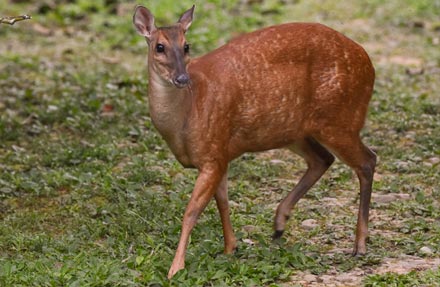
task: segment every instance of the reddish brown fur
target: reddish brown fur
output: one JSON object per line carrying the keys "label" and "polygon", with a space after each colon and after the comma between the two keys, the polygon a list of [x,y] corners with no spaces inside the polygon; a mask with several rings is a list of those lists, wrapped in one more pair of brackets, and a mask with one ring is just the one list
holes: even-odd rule
{"label": "reddish brown fur", "polygon": [[[184,257],[189,235],[198,217],[213,196],[216,200],[221,215],[225,239],[225,252],[230,253],[235,249],[236,243],[229,217],[227,197],[227,168],[228,162],[244,153],[287,147],[302,156],[308,164],[308,170],[298,184],[280,204],[275,219],[276,238],[281,235],[290,211],[295,204],[323,174],[334,160],[333,153],[356,171],[361,185],[361,195],[354,254],[366,253],[365,242],[367,234],[368,211],[376,156],[360,140],[359,133],[364,124],[368,105],[373,89],[375,75],[370,59],[362,47],[341,34],[323,25],[310,23],[295,23],[273,26],[238,37],[227,44],[199,58],[190,61],[188,55],[183,55],[179,50],[185,43],[185,32],[192,20],[192,10],[187,11],[176,25],[166,28],[155,28],[145,31],[143,26],[154,25],[154,19],[144,7],[133,18],[138,31],[147,37],[150,46],[149,59],[150,84],[149,88],[150,110],[153,121],[177,158],[184,166],[197,168],[200,173],[184,216],[181,239],[169,274],[169,278],[184,267]],[[175,61],[184,61],[191,81],[187,88],[178,88],[172,85],[180,64]],[[169,48],[169,53],[157,53],[154,48],[159,42]]]}
{"label": "reddish brown fur", "polygon": [[[227,151],[221,152],[228,161],[247,151],[258,151],[283,147],[298,139],[310,136],[316,138],[322,137],[336,129],[342,132],[358,134],[363,125],[374,82],[374,71],[368,56],[361,47],[341,34],[322,25],[316,24],[293,23],[271,27],[247,34],[206,55],[192,61],[188,66],[192,81],[193,94],[200,106],[194,107],[199,113],[189,113],[188,138],[195,138],[197,142],[204,138],[208,148],[199,156],[205,156],[210,153],[210,144],[222,140],[222,147],[228,147]],[[207,128],[189,128],[193,125],[208,124],[211,120],[223,136],[218,136],[214,133],[206,133]],[[194,153],[192,165],[199,166],[198,155]],[[332,73],[335,69],[339,69],[332,79],[322,75]],[[207,89],[200,93],[197,88],[206,85]],[[323,130],[324,127],[332,130]]]}

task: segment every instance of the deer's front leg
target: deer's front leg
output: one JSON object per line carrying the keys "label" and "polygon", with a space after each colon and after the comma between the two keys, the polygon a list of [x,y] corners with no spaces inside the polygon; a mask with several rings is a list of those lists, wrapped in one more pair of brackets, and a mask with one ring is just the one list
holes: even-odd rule
{"label": "deer's front leg", "polygon": [[224,247],[225,245],[224,254],[230,254],[234,252],[237,245],[230,218],[230,214],[228,199],[227,176],[227,174],[225,173],[217,190],[215,197],[218,209],[220,214],[222,225],[224,237]]}
{"label": "deer's front leg", "polygon": [[221,168],[215,164],[211,164],[208,166],[203,167],[200,171],[192,194],[184,215],[183,219],[181,235],[176,253],[168,274],[169,279],[173,277],[178,271],[184,268],[185,264],[185,254],[190,234],[197,221],[198,217],[205,208],[216,192],[225,173],[225,169]]}

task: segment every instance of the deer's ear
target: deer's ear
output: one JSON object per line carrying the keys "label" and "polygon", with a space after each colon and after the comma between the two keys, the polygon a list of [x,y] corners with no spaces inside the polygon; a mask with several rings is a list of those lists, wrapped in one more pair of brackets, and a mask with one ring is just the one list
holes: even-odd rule
{"label": "deer's ear", "polygon": [[133,17],[133,23],[138,33],[148,39],[150,39],[153,32],[157,29],[155,25],[154,20],[155,20],[153,14],[145,7],[141,6],[137,6]]}
{"label": "deer's ear", "polygon": [[181,24],[185,32],[186,32],[191,25],[193,18],[194,8],[195,10],[195,5],[193,5],[192,8],[191,8],[185,12],[183,14],[180,18],[178,22],[179,23]]}

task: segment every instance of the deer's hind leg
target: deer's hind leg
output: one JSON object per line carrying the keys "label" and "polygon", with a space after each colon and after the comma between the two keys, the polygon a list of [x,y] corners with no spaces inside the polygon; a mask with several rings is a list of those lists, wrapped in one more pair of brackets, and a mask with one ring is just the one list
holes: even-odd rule
{"label": "deer's hind leg", "polygon": [[322,144],[356,172],[360,183],[360,199],[356,231],[356,237],[353,251],[353,255],[366,254],[366,241],[368,234],[368,228],[369,208],[372,190],[373,177],[376,164],[376,154],[363,144],[358,134],[342,134],[338,135],[336,131],[332,131],[330,136],[326,138],[318,139]]}
{"label": "deer's hind leg", "polygon": [[297,184],[289,194],[282,200],[277,209],[274,222],[275,231],[273,237],[275,239],[281,237],[284,231],[286,223],[294,206],[305,194],[321,177],[331,165],[334,161],[334,157],[328,150],[315,140],[312,138],[306,138],[295,143],[290,149],[305,159],[308,167],[305,173]]}

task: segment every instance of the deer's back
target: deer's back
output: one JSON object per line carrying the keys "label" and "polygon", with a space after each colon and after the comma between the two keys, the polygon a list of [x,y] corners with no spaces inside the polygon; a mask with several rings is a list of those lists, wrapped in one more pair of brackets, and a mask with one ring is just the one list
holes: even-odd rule
{"label": "deer's back", "polygon": [[374,70],[368,56],[362,47],[338,32],[320,24],[304,23],[292,23],[270,27],[240,36],[214,51],[194,60],[189,66],[189,71],[193,79],[197,97],[199,116],[205,117],[215,123],[221,123],[223,132],[230,135],[231,140],[240,152],[262,150],[284,146],[299,138],[320,130],[325,126],[337,126],[357,133],[363,126],[367,108],[374,84]]}

